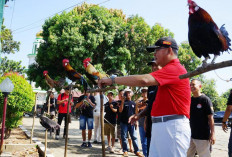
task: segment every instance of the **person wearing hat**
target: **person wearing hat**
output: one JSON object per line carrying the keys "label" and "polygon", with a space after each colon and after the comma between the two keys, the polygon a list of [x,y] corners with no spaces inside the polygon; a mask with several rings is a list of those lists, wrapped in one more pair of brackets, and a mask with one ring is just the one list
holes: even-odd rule
{"label": "person wearing hat", "polygon": [[[64,127],[63,138],[65,138],[66,134],[66,126],[67,114],[67,110],[69,95],[70,91],[69,90],[69,86],[68,86],[64,88],[64,93],[60,94],[59,95],[57,99],[57,103],[59,107],[58,110],[58,124],[61,126],[63,118],[65,118],[65,123]],[[60,127],[56,132],[56,140],[60,139],[59,138],[60,132]],[[73,99],[72,97],[71,102],[69,108],[69,113],[71,113],[71,107],[73,104]]]}
{"label": "person wearing hat", "polygon": [[[152,130],[151,143],[152,149],[150,149],[149,156],[152,157],[168,157],[172,156],[185,157],[190,144],[190,138],[191,134],[189,122],[190,115],[190,104],[191,100],[190,83],[188,78],[184,79],[179,79],[179,76],[187,73],[186,69],[181,65],[178,56],[178,48],[177,44],[175,40],[169,37],[162,37],[152,46],[147,47],[147,50],[154,53],[157,65],[161,66],[163,68],[149,74],[139,75],[134,75],[122,77],[116,77],[104,78],[98,81],[99,88],[100,87],[108,85],[117,84],[129,86],[141,86],[139,87],[147,86],[158,85],[158,89],[155,101],[154,100],[151,113],[152,119]],[[128,122],[134,123],[137,118],[133,118]]]}
{"label": "person wearing hat", "polygon": [[120,122],[121,132],[121,137],[123,149],[123,156],[126,157],[128,156],[127,139],[127,135],[128,131],[131,138],[134,149],[134,152],[136,156],[143,157],[142,153],[140,151],[139,153],[137,137],[136,126],[129,123],[128,122],[130,116],[134,114],[135,114],[135,109],[136,105],[134,101],[131,100],[133,93],[131,89],[128,88],[124,90],[124,96],[121,101],[121,106],[120,104],[119,110],[121,118]]}
{"label": "person wearing hat", "polygon": [[[138,121],[139,127],[140,139],[141,143],[144,156],[147,157],[147,137],[145,135],[146,133],[145,132],[144,125],[145,117],[141,117]],[[148,103],[147,92],[148,88],[147,87],[143,87],[141,90],[142,96],[142,100],[139,100],[136,104],[136,114],[140,113],[147,107]]]}
{"label": "person wearing hat", "polygon": [[[107,137],[108,143],[108,148],[110,153],[114,153],[115,134],[116,120],[116,114],[118,110],[117,103],[113,98],[114,95],[112,91],[109,91],[107,95],[109,101],[108,102],[104,104],[105,109],[104,124],[104,132]],[[111,142],[112,140],[112,144],[111,146]]]}

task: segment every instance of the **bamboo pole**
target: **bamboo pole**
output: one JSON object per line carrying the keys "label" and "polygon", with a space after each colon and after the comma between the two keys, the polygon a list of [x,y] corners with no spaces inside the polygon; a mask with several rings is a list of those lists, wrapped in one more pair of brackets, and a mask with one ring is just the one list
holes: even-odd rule
{"label": "bamboo pole", "polygon": [[101,104],[100,109],[100,114],[101,128],[101,133],[102,147],[102,156],[105,157],[105,147],[104,132],[104,116],[103,118],[104,114],[103,115],[104,111],[103,102],[104,99],[103,94],[104,94],[101,90],[100,95],[100,100]]}
{"label": "bamboo pole", "polygon": [[[45,132],[45,146],[44,157],[46,157],[47,145],[47,135],[48,129],[46,129]],[[49,92],[48,97],[48,104],[47,102],[48,110],[48,114],[50,117],[50,98],[51,92]]]}
{"label": "bamboo pole", "polygon": [[46,129],[45,134],[45,144],[44,157],[46,157],[47,145],[47,133],[48,129]]}
{"label": "bamboo pole", "polygon": [[65,120],[66,125],[66,129],[65,144],[65,148],[64,157],[68,156],[67,155],[68,141],[68,137],[69,123],[68,119],[69,117],[69,107],[71,102],[72,96],[72,88],[73,88],[71,84],[69,87],[69,96],[67,109],[66,122]]}
{"label": "bamboo pole", "polygon": [[32,144],[32,141],[34,130],[35,119],[37,104],[37,97],[38,93],[36,93],[35,96],[35,102],[33,116],[33,122],[32,127],[30,140],[30,144]]}

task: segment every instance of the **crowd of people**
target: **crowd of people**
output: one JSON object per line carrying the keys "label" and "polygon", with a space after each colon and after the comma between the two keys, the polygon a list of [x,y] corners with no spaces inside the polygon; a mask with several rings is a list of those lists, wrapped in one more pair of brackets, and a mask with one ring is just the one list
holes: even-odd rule
{"label": "crowd of people", "polygon": [[[193,157],[197,154],[200,157],[211,157],[212,145],[216,142],[215,135],[213,113],[213,106],[211,100],[201,92],[201,81],[197,79],[179,79],[179,76],[187,73],[186,69],[180,63],[178,56],[178,47],[176,41],[169,37],[162,37],[153,45],[148,47],[147,50],[154,53],[154,58],[146,65],[151,66],[151,73],[142,75],[134,75],[122,77],[116,77],[104,78],[98,81],[98,85],[100,88],[104,86],[116,84],[132,87],[141,87],[141,97],[135,101],[133,98],[133,91],[129,88],[119,90],[117,94],[117,99],[115,99],[116,95],[113,91],[108,91],[106,96],[103,97],[104,109],[104,132],[107,137],[107,150],[111,153],[115,153],[115,140],[119,139],[121,149],[117,150],[126,157],[129,151],[140,157]],[[98,92],[93,95],[85,92],[78,99],[76,104],[73,103],[73,98],[71,100],[69,113],[72,105],[74,109],[80,109],[80,130],[82,130],[82,136],[83,142],[80,147],[92,147],[92,131],[94,128],[94,135],[93,144],[99,144],[102,142],[100,136],[100,96]],[[58,122],[60,126],[64,117],[66,119],[69,94],[69,88],[65,88],[65,92],[57,97],[58,111]],[[232,92],[231,92],[222,125],[224,131],[227,131],[227,120],[232,110]],[[229,157],[232,156],[232,136],[229,141]],[[142,150],[139,151],[137,133],[139,130],[139,133]],[[56,139],[59,140],[60,130],[56,131]],[[88,129],[88,141],[86,141],[86,129]],[[65,131],[66,125],[64,126],[63,139],[66,136]]]}

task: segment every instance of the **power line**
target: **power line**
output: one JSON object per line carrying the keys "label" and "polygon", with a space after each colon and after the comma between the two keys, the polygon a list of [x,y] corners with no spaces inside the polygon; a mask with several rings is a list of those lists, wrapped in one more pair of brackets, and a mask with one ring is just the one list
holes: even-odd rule
{"label": "power line", "polygon": [[14,3],[12,14],[11,20],[10,27],[11,28],[13,18],[15,7],[15,0]]}
{"label": "power line", "polygon": [[[76,6],[88,0],[85,0],[81,2],[69,7],[65,9],[63,9],[63,10],[51,15],[46,18],[44,18],[35,22],[20,28],[16,29],[11,32],[14,34],[20,33],[36,28],[41,27],[41,25],[34,27],[24,30],[23,30],[19,32],[15,32],[15,31],[20,30],[22,29],[30,26],[43,20],[55,15],[64,11],[71,8]],[[103,4],[109,1],[112,1],[110,0],[106,0],[97,4],[98,5]]]}
{"label": "power line", "polygon": [[215,70],[214,71],[215,73],[218,78],[222,80],[227,82],[232,81],[232,78],[231,78],[228,80],[226,80],[222,78],[217,74]]}
{"label": "power line", "polygon": [[71,8],[76,6],[86,1],[87,1],[89,0],[86,0],[82,1],[65,9],[62,10],[47,17],[34,22],[30,24],[24,26],[16,29],[11,32],[14,33],[14,32],[25,28],[35,24],[50,17],[60,13]]}

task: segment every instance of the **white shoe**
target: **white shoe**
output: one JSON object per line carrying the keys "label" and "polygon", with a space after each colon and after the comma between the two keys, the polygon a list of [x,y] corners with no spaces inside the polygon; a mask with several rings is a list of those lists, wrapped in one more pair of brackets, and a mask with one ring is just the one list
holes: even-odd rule
{"label": "white shoe", "polygon": [[119,149],[117,152],[120,154],[122,154],[123,153],[122,149]]}
{"label": "white shoe", "polygon": [[59,140],[59,135],[56,135],[55,139],[58,140]]}
{"label": "white shoe", "polygon": [[115,148],[111,147],[109,152],[112,153],[114,153],[114,149]]}

